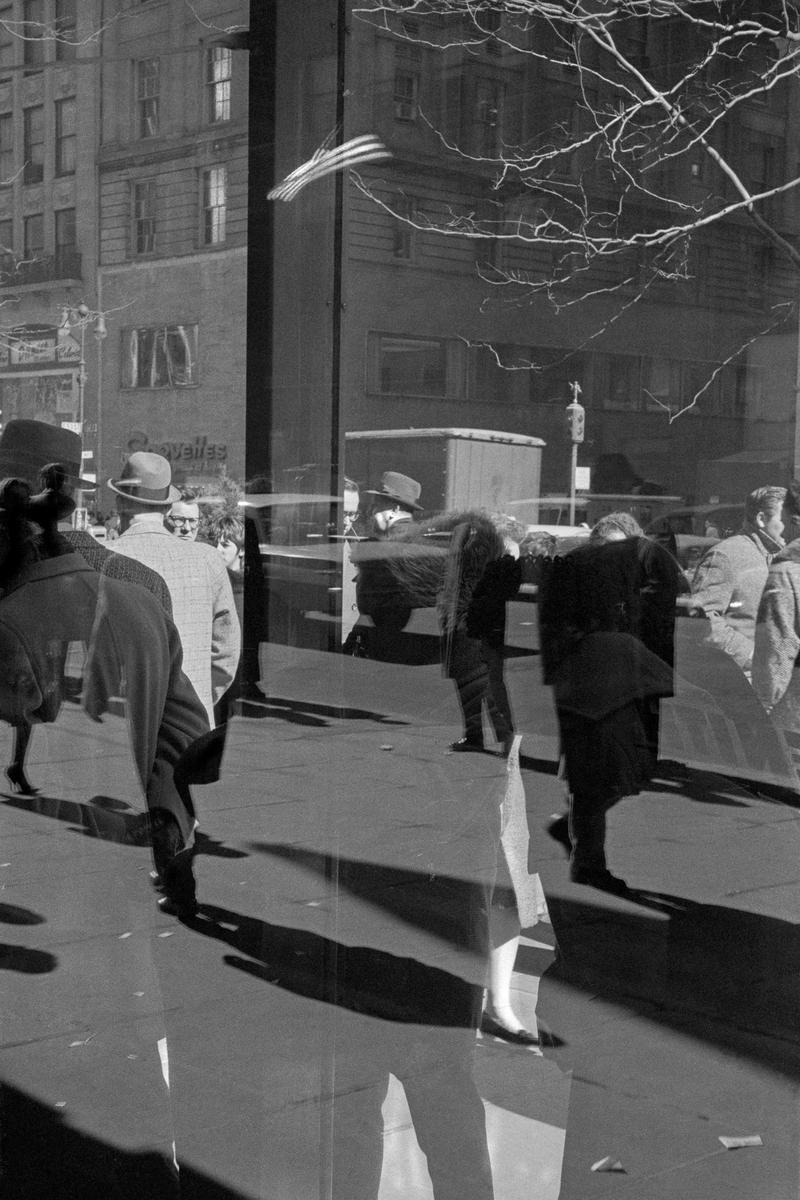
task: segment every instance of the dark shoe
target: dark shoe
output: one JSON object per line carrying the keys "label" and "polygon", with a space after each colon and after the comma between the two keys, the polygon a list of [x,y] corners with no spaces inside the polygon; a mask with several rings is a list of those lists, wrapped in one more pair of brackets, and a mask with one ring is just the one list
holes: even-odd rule
{"label": "dark shoe", "polygon": [[495,1037],[511,1044],[530,1046],[539,1046],[539,1038],[524,1028],[513,1030],[501,1022],[485,1013],[481,1017],[480,1029],[482,1033]]}
{"label": "dark shoe", "polygon": [[630,895],[630,890],[626,882],[606,869],[580,868],[573,868],[570,873],[571,880],[575,883],[593,887],[609,893],[621,896]]}
{"label": "dark shoe", "polygon": [[157,901],[159,910],[167,915],[174,916],[182,920],[190,919],[197,915],[198,905],[195,897],[181,899],[165,894]]}
{"label": "dark shoe", "polygon": [[194,849],[184,847],[182,835],[175,819],[163,810],[156,809],[151,813],[152,829],[152,846],[157,888],[162,894],[159,906],[164,912],[181,917],[193,916],[197,912],[196,889],[192,866]]}
{"label": "dark shoe", "polygon": [[449,750],[455,752],[483,752],[485,748],[483,741],[465,736],[450,744]]}
{"label": "dark shoe", "polygon": [[24,767],[15,765],[12,762],[6,770],[6,775],[13,792],[21,795],[34,796],[39,794],[39,789],[32,786],[26,776]]}
{"label": "dark shoe", "polygon": [[159,873],[158,890],[163,894],[158,904],[161,911],[183,919],[194,916],[197,911],[196,886],[192,867],[193,853],[191,849],[185,849],[170,859]]}
{"label": "dark shoe", "polygon": [[548,820],[545,826],[545,830],[548,835],[562,846],[568,858],[570,857],[572,848],[569,833],[569,824],[567,814],[553,814]]}

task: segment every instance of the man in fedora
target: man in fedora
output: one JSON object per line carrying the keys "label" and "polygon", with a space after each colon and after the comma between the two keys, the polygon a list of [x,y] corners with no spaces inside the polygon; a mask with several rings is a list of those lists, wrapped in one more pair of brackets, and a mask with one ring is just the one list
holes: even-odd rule
{"label": "man in fedora", "polygon": [[164,579],[170,592],[174,618],[183,646],[184,670],[206,709],[210,725],[214,725],[213,705],[224,695],[234,678],[240,653],[240,631],[231,585],[223,561],[214,547],[173,536],[165,526],[165,517],[181,493],[172,485],[170,462],[160,454],[140,450],[129,457],[119,478],[110,480],[108,485],[115,494],[123,531],[115,545],[117,553],[129,556],[157,571]]}
{"label": "man in fedora", "polygon": [[[61,463],[67,474],[66,486],[72,491],[95,490],[95,482],[80,477],[82,444],[79,435],[67,429],[36,420],[14,419],[7,423],[0,434],[0,478],[16,477],[25,481],[35,491],[42,468],[50,463]],[[88,531],[66,528],[61,530],[63,536],[73,549],[79,552],[92,568],[106,576],[143,587],[152,592],[167,615],[172,616],[171,596],[163,579],[156,572],[132,559],[116,555],[98,542]]]}
{"label": "man in fedora", "polygon": [[[381,476],[381,489],[368,489],[365,494],[373,497],[370,525],[370,536],[353,547],[351,561],[357,572],[355,578],[356,603],[360,616],[344,646],[344,653],[354,653],[385,661],[403,661],[411,643],[399,636],[413,613],[408,597],[399,587],[396,556],[389,543],[401,542],[415,517],[424,512],[419,502],[421,487],[419,482],[399,472],[387,471]],[[401,547],[397,554],[402,558],[404,553]]]}
{"label": "man in fedora", "polygon": [[372,509],[372,523],[374,536],[385,536],[395,524],[412,520],[424,510],[418,502],[421,492],[421,486],[419,482],[399,472],[387,471],[381,477],[381,490],[368,489],[366,494],[376,497]]}

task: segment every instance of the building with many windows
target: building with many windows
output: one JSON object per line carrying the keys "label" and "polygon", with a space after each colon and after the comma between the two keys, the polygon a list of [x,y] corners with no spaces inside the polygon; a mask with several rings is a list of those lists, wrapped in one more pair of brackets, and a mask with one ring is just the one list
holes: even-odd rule
{"label": "building with many windows", "polygon": [[[708,482],[708,460],[731,459],[728,491],[740,487],[740,463],[752,461],[781,479],[795,460],[796,329],[777,318],[794,290],[794,267],[740,214],[696,235],[680,278],[654,279],[639,298],[643,263],[619,257],[596,270],[592,293],[579,304],[581,258],[512,235],[538,218],[536,191],[498,183],[498,165],[515,147],[536,148],[554,127],[578,138],[603,95],[576,97],[574,80],[552,59],[514,46],[499,10],[482,10],[481,36],[469,42],[469,25],[441,46],[434,18],[409,17],[381,28],[355,12],[342,47],[332,43],[330,22],[301,19],[281,5],[274,127],[258,133],[274,147],[274,178],[280,179],[337,138],[375,132],[393,158],[316,182],[286,204],[264,204],[273,218],[272,302],[294,334],[274,343],[269,472],[278,480],[309,463],[322,476],[342,466],[347,430],[440,425],[500,429],[544,438],[543,488],[565,491],[569,458],[563,410],[577,381],[589,415],[581,458],[610,491],[625,487],[608,465],[625,458],[629,475],[671,494],[706,499],[721,488]],[[83,427],[89,469],[107,477],[134,444],[163,449],[182,478],[199,481],[223,469],[244,477],[243,364],[246,358],[248,109],[247,5],[120,0],[79,6],[66,0],[15,0],[0,6],[0,300],[0,405],[4,418],[38,415]],[[790,78],[740,106],[724,131],[726,152],[755,190],[769,188],[792,168],[786,131],[797,113],[797,84]],[[576,150],[555,159],[548,185],[565,195],[580,184],[599,206],[613,193],[600,153]],[[706,160],[653,163],[654,178],[688,206],[722,186]],[[672,22],[631,21],[629,53],[669,65],[687,53]],[[764,206],[776,229],[792,240],[800,214],[791,190]],[[508,279],[538,284],[508,304]],[[346,106],[337,108],[337,82],[343,81]]]}
{"label": "building with many windows", "polygon": [[243,399],[233,382],[245,357],[247,166],[247,55],[233,50],[224,32],[247,26],[246,5],[177,5],[156,0],[77,5],[66,0],[19,0],[0,9],[0,239],[2,243],[0,401],[3,421],[23,415],[82,427],[87,471],[108,477],[132,445],[149,445],[173,459],[176,477],[199,481],[224,469],[239,477],[244,470]]}
{"label": "building with many windows", "polygon": [[[327,404],[331,339],[340,338],[339,424],[342,430],[450,426],[503,430],[544,437],[543,487],[561,493],[568,487],[569,455],[564,410],[578,381],[587,410],[587,437],[580,458],[609,491],[625,491],[634,479],[682,497],[738,496],[750,465],[773,480],[784,480],[795,458],[796,318],[785,319],[796,289],[795,268],[742,212],[698,230],[676,271],[646,276],[641,252],[595,260],[590,287],[581,254],[529,238],[544,197],[580,195],[598,210],[612,208],[617,187],[597,146],[556,154],[538,190],[515,182],[502,163],[539,149],[547,138],[577,144],[596,112],[612,105],[611,86],[589,96],[547,52],[547,26],[529,22],[528,43],[515,44],[499,7],[456,19],[411,12],[369,22],[366,5],[353,17],[340,63],[347,102],[343,138],[371,131],[383,140],[393,158],[351,171],[337,200],[336,184],[317,183],[276,213],[277,304],[292,313],[308,354],[297,386],[288,360],[276,373],[276,403],[287,462],[326,461],[330,449],[318,436],[325,422],[306,420],[310,403]],[[336,126],[334,48],[304,28],[278,62],[278,95],[293,96],[292,79],[302,73],[303,105],[278,120],[277,177],[311,155]],[[791,77],[735,106],[719,134],[727,157],[755,192],[790,176],[794,163],[786,132],[797,108],[797,82]],[[681,206],[703,205],[727,184],[701,154],[652,162],[651,211],[630,216],[644,226]],[[624,45],[665,72],[682,70],[688,51],[680,21],[631,20]],[[776,230],[793,242],[800,215],[795,195],[788,190],[763,207]],[[313,228],[316,271],[295,261]],[[341,295],[338,334],[329,323],[338,270]],[[290,350],[277,346],[279,365]],[[660,203],[659,188],[673,201]]]}

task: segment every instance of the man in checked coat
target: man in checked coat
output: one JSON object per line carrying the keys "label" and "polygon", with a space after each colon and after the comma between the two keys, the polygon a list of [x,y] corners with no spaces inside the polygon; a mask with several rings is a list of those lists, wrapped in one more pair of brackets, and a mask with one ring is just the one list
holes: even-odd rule
{"label": "man in checked coat", "polygon": [[210,724],[214,725],[213,707],[232,683],[239,660],[241,636],[231,585],[222,558],[214,547],[173,536],[165,527],[164,518],[181,493],[172,485],[170,464],[164,456],[141,450],[129,456],[119,480],[109,480],[109,486],[115,493],[124,531],[116,543],[116,553],[129,556],[155,570],[164,578],[170,593],[174,619],[183,645],[183,668],[206,709]]}

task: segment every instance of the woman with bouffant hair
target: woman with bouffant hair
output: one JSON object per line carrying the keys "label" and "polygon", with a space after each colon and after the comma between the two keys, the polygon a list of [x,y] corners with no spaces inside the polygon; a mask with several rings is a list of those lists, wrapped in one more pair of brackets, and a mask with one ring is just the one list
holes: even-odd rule
{"label": "woman with bouffant hair", "polygon": [[[144,795],[149,812],[155,863],[168,912],[190,912],[195,905],[190,865],[175,848],[191,839],[195,821],[189,794],[178,790],[172,769],[183,750],[208,730],[202,709],[181,668],[182,656],[177,629],[167,620],[157,600],[143,588],[98,574],[58,531],[58,524],[74,510],[68,473],[61,464],[49,464],[39,475],[40,490],[33,495],[27,483],[15,477],[0,483],[0,718],[14,728],[14,755],[6,775],[17,793],[34,796],[36,791],[27,778],[24,762],[33,724],[55,725],[63,716],[64,700],[80,701],[67,709],[69,727],[80,724],[89,742],[95,737],[93,724],[105,719],[124,689],[131,771],[121,770],[118,786],[136,802]],[[73,679],[67,656],[76,644],[85,648]]]}

